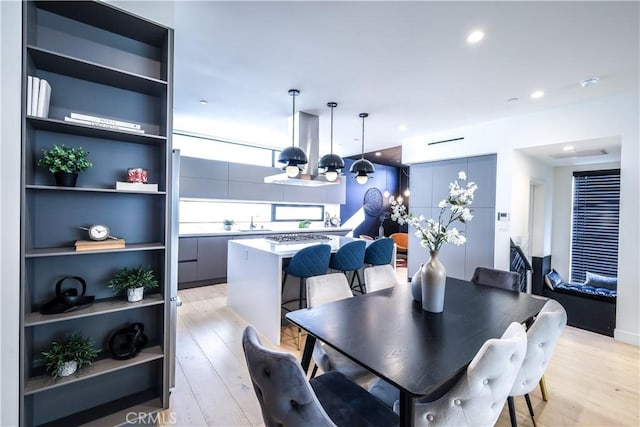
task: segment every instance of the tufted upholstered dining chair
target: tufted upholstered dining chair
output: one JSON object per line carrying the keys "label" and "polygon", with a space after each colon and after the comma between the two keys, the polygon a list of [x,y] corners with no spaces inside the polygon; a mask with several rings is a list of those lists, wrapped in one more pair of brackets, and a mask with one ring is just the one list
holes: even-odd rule
{"label": "tufted upholstered dining chair", "polygon": [[490,286],[519,292],[519,274],[515,272],[501,270],[482,267],[476,267],[473,276],[470,281],[475,284]]}
{"label": "tufted upholstered dining chair", "polygon": [[354,279],[357,278],[360,293],[364,293],[362,282],[359,270],[363,268],[365,255],[366,244],[364,240],[355,240],[345,244],[341,247],[331,257],[329,268],[341,271],[346,275],[347,272],[352,271],[353,275],[351,276],[350,285],[353,288]]}
{"label": "tufted upholstered dining chair", "polygon": [[[311,377],[314,377],[319,367],[323,372],[338,371],[345,375],[349,379],[358,383],[363,384],[375,378],[375,376],[366,369],[354,362],[331,347],[317,340],[312,354],[315,365]],[[339,300],[353,297],[351,289],[344,274],[338,273],[334,273],[325,275],[308,278],[306,283],[307,289],[307,305],[309,308]]]}
{"label": "tufted upholstered dining chair", "polygon": [[[514,322],[506,330],[500,339],[489,339],[481,347],[468,366],[465,374],[443,395],[435,401],[422,403],[419,399],[415,404],[415,426],[489,426],[495,424],[503,408],[525,356],[527,345],[527,337],[523,326]],[[394,397],[394,412],[399,409],[399,392],[392,386],[382,380],[376,380],[368,390],[388,404],[392,403],[390,397]]]}
{"label": "tufted upholstered dining chair", "polygon": [[364,270],[366,292],[369,293],[395,286],[399,283],[393,267],[389,264],[382,265],[369,267]]}
{"label": "tufted upholstered dining chair", "polygon": [[549,300],[538,314],[535,320],[527,331],[527,352],[523,363],[509,395],[508,401],[511,423],[513,427],[517,425],[515,413],[514,397],[524,395],[532,420],[534,415],[529,395],[535,388],[543,376],[559,338],[567,323],[567,315],[565,310],[556,300]]}
{"label": "tufted upholstered dining chair", "polygon": [[398,416],[381,402],[338,372],[331,372],[308,381],[297,359],[292,354],[270,350],[263,346],[254,327],[248,325],[243,332],[242,343],[248,369],[254,390],[260,405],[264,423],[267,427],[348,426],[398,426]]}

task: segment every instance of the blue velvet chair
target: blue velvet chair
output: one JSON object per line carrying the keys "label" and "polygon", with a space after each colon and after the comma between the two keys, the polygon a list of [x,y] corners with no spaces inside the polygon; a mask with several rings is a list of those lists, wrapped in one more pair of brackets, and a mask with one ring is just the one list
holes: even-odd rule
{"label": "blue velvet chair", "polygon": [[349,271],[353,272],[349,283],[351,288],[353,288],[355,278],[358,278],[358,286],[362,295],[364,292],[360,275],[359,270],[364,267],[364,263],[366,244],[365,240],[356,240],[343,245],[331,258],[329,266],[332,269],[342,271],[346,276]]}
{"label": "blue velvet chair", "polygon": [[377,239],[366,247],[364,263],[372,265],[379,265],[390,264],[393,258],[394,240],[388,237],[386,238]]}
{"label": "blue velvet chair", "polygon": [[[298,310],[305,307],[305,284],[306,278],[326,274],[328,269],[331,255],[331,246],[327,244],[320,244],[305,248],[299,251],[292,257],[287,265],[283,267],[282,295],[284,300],[286,279],[289,275],[294,276],[299,278]],[[286,305],[296,300],[289,300],[282,303],[283,310],[291,311]],[[301,332],[298,327],[298,349],[300,349],[300,336]]]}

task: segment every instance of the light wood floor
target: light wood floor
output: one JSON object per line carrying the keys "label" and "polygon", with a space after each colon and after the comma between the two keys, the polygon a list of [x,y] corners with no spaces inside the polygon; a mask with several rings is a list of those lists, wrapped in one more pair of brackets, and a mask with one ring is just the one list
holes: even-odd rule
{"label": "light wood floor", "polygon": [[[241,334],[247,323],[226,306],[226,285],[216,285],[179,291],[183,304],[178,310],[176,386],[171,395],[171,407],[162,415],[166,426],[257,426],[264,425],[245,364],[241,343]],[[543,402],[538,388],[531,396],[538,426],[639,426],[640,349],[600,335],[567,326],[558,344],[545,376],[550,397],[548,402]],[[518,426],[533,426],[523,398],[517,398]],[[294,343],[292,330],[284,330],[280,349],[299,355]],[[505,427],[510,425],[506,406],[497,424]],[[276,348],[263,338],[263,342],[271,348]]]}

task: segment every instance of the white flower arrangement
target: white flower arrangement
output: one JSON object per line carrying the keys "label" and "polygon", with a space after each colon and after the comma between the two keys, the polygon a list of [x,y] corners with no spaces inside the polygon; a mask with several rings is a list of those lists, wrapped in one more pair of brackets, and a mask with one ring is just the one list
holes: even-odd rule
{"label": "white flower arrangement", "polygon": [[[439,202],[438,206],[441,210],[437,221],[430,219],[426,220],[423,215],[416,217],[406,211],[406,207],[392,199],[391,203],[392,211],[391,219],[401,224],[408,224],[416,229],[415,236],[419,238],[421,246],[427,248],[432,252],[439,251],[444,243],[452,243],[458,246],[463,245],[467,240],[456,227],[449,228],[454,222],[458,221],[464,224],[472,220],[473,216],[468,207],[473,201],[474,193],[477,188],[476,182],[468,182],[464,188],[457,181],[466,181],[467,177],[464,171],[459,171],[457,180],[449,184],[449,194],[448,198]],[[444,213],[449,210],[448,220]]]}

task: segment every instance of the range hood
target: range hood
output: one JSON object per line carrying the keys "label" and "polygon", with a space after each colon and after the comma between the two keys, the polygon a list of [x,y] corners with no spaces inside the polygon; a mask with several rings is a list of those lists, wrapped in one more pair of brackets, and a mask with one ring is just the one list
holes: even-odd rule
{"label": "range hood", "polygon": [[308,162],[297,177],[290,178],[284,173],[268,176],[264,178],[264,183],[311,187],[334,185],[341,183],[340,177],[334,181],[327,181],[324,175],[320,175],[318,171],[319,156],[319,117],[314,115],[303,112],[296,112],[293,119],[296,120],[296,135],[294,135],[294,144],[303,150],[306,154]]}

